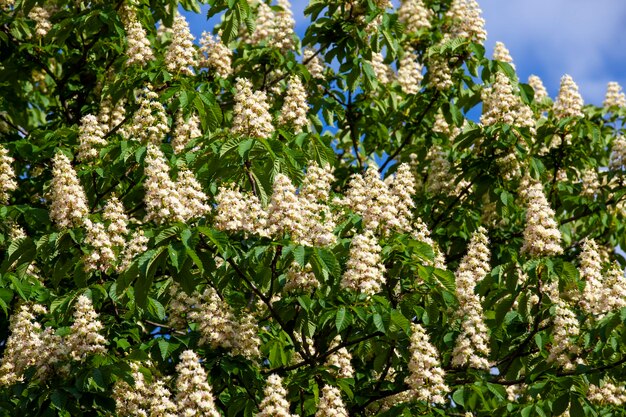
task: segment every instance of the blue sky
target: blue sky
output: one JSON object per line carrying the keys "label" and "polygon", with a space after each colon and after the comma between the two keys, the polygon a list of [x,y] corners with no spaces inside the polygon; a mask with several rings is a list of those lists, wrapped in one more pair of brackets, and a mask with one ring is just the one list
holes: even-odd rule
{"label": "blue sky", "polygon": [[[490,57],[496,40],[503,42],[510,51],[521,80],[525,81],[531,73],[541,77],[551,97],[556,97],[561,76],[566,73],[571,75],[578,85],[586,103],[601,105],[608,81],[616,81],[626,88],[626,48],[622,42],[626,42],[626,0],[478,0],[485,18],[488,37],[485,46]],[[308,2],[304,0],[292,0],[293,10],[297,23],[297,32],[302,34],[308,24],[302,12]],[[211,25],[206,22],[206,5],[202,14],[188,17],[194,34],[198,39],[202,30],[211,30]]]}

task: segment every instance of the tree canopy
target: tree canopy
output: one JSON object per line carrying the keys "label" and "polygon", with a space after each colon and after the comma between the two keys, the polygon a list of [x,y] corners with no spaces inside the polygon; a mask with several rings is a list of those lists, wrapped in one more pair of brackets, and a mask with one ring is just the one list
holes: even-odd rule
{"label": "tree canopy", "polygon": [[[403,0],[397,9],[387,0],[310,0],[304,12],[310,21],[301,40],[295,33],[290,1],[242,0],[0,0],[0,416],[318,416],[626,416],[626,261],[620,248],[626,248],[626,140],[621,136],[626,99],[618,83],[609,83],[604,106],[585,105],[573,78],[564,74],[558,95],[551,99],[537,76],[519,80],[512,57],[502,42],[486,54],[484,21],[476,0]],[[186,20],[204,4],[214,25],[196,40]]]}

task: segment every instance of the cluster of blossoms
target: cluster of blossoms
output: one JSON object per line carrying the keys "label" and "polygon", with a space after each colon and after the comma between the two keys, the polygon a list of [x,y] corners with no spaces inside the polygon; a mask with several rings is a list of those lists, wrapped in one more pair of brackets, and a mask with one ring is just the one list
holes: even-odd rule
{"label": "cluster of blossoms", "polygon": [[494,84],[490,87],[484,89],[481,95],[483,102],[483,113],[479,121],[486,126],[503,123],[522,128],[526,127],[531,129],[531,133],[534,133],[535,120],[532,111],[528,105],[524,104],[519,96],[515,94],[510,80],[503,72],[497,72]]}
{"label": "cluster of blossoms", "polygon": [[193,72],[191,68],[197,66],[196,53],[194,46],[194,38],[190,31],[189,26],[184,16],[176,12],[172,28],[172,40],[166,52],[164,59],[167,70],[172,73],[187,75],[192,76]]}
{"label": "cluster of blossoms", "polygon": [[514,63],[509,51],[506,47],[503,42],[496,42],[494,47],[493,56],[492,54],[493,59],[502,62],[508,63],[515,69]]}
{"label": "cluster of blossoms", "polygon": [[[371,61],[368,61],[375,73],[377,82],[384,85],[389,83],[391,80],[392,73],[391,69],[388,65],[384,63],[384,57],[382,52],[372,52],[372,57]],[[406,91],[403,86],[403,90]]]}
{"label": "cluster of blossoms", "polygon": [[57,153],[53,159],[53,177],[51,182],[50,201],[51,199],[50,218],[61,228],[69,228],[82,225],[88,212],[87,199],[85,193],[71,164],[69,159],[62,153]]}
{"label": "cluster of blossoms", "polygon": [[438,145],[434,145],[428,150],[427,159],[430,161],[426,186],[426,192],[433,194],[446,194],[454,191],[457,186],[455,183],[455,177],[451,171],[452,167],[445,151]]}
{"label": "cluster of blossoms", "polygon": [[10,193],[17,188],[17,183],[15,180],[15,173],[12,167],[13,158],[9,156],[7,149],[0,145],[0,204],[6,204],[10,197]]}
{"label": "cluster of blossoms", "polygon": [[528,179],[522,182],[521,190],[527,206],[526,217],[526,225],[523,233],[524,239],[521,251],[528,254],[532,257],[552,256],[562,253],[563,250],[560,244],[561,238],[561,234],[556,223],[554,211],[551,209],[543,191],[543,187],[540,182]]}
{"label": "cluster of blossoms", "polygon": [[127,58],[126,65],[131,65],[136,64],[143,65],[155,59],[149,39],[147,37],[146,32],[141,23],[137,18],[136,13],[133,7],[125,5],[122,9],[122,19],[126,33],[127,50],[126,51]]}
{"label": "cluster of blossoms", "polygon": [[10,385],[22,380],[25,371],[32,366],[36,369],[36,377],[44,379],[55,371],[69,373],[68,360],[84,361],[88,355],[106,353],[106,340],[99,332],[103,329],[103,325],[98,319],[98,315],[94,310],[90,299],[81,294],[76,301],[73,324],[68,335],[64,338],[55,334],[54,329],[50,328],[42,329],[41,324],[37,322],[34,314],[46,314],[46,308],[40,305],[22,305],[18,313],[11,317],[9,328],[10,334],[7,340],[2,362],[0,366],[0,385]]}
{"label": "cluster of blossoms", "polygon": [[50,10],[44,7],[36,6],[29,11],[28,17],[33,20],[36,24],[35,29],[35,35],[38,37],[42,37],[46,36],[48,32],[52,29],[52,24],[49,19],[50,19],[51,14]]}
{"label": "cluster of blossoms", "polygon": [[319,287],[320,283],[316,278],[312,270],[312,266],[308,264],[303,267],[300,267],[296,264],[292,264],[286,274],[286,282],[283,290],[286,292],[298,291],[303,292],[311,291]]}
{"label": "cluster of blossoms", "polygon": [[483,42],[486,40],[487,34],[485,30],[485,21],[482,17],[482,11],[475,0],[453,0],[448,11],[447,10],[446,15],[452,22],[449,34],[453,37],[460,37]]}
{"label": "cluster of blossoms", "polygon": [[200,47],[199,51],[200,55],[198,65],[203,68],[206,68],[213,71],[216,76],[222,78],[226,78],[232,74],[233,70],[231,64],[233,52],[227,46],[222,43],[221,39],[213,37],[209,32],[203,32],[200,41]]}
{"label": "cluster of blossoms", "polygon": [[439,110],[435,116],[435,119],[432,127],[432,131],[437,133],[441,133],[445,135],[451,142],[461,133],[461,129],[454,125],[450,125],[446,120],[442,112]]}
{"label": "cluster of blossoms", "polygon": [[553,109],[555,117],[561,119],[571,117],[583,117],[584,115],[582,109],[584,103],[577,86],[572,77],[566,74],[561,79],[560,88],[556,99],[554,103]]}
{"label": "cluster of blossoms", "polygon": [[355,174],[350,181],[348,190],[343,201],[345,205],[363,218],[364,228],[374,230],[380,229],[385,235],[392,230],[406,231],[410,230],[412,211],[414,204],[411,197],[415,192],[415,180],[409,164],[400,164],[395,178],[389,177],[389,184],[381,179],[375,166],[369,166],[364,175]]}
{"label": "cluster of blossoms", "polygon": [[578,354],[579,348],[575,340],[580,335],[580,326],[576,315],[566,304],[562,299],[555,296],[556,309],[553,324],[553,331],[552,335],[553,341],[547,361],[555,363],[566,370],[574,369],[576,365],[571,358]]}
{"label": "cluster of blossoms", "polygon": [[609,168],[613,170],[620,170],[626,168],[626,139],[620,135],[619,137],[615,138],[612,145],[611,150],[609,164]]}
{"label": "cluster of blossoms", "polygon": [[[352,359],[352,356],[348,350],[344,346],[328,356],[325,366],[337,369],[336,370],[334,375],[338,378],[354,378],[354,369],[351,363]],[[341,338],[338,334],[333,340],[329,349],[333,349],[339,346],[341,342]]]}
{"label": "cluster of blossoms", "polygon": [[196,323],[201,336],[200,343],[210,345],[213,349],[222,348],[227,349],[232,356],[240,355],[253,360],[260,356],[260,342],[257,325],[253,317],[249,314],[245,314],[238,319],[229,305],[219,296],[215,290],[209,287],[201,294],[196,292],[190,295],[185,294],[179,287],[174,285],[169,289],[173,299],[170,304],[171,313],[169,319],[169,325],[176,328],[186,328],[188,323]]}
{"label": "cluster of blossoms", "polygon": [[[132,385],[121,379],[116,382],[113,388],[113,397],[116,403],[116,415],[123,417],[147,417],[151,416],[170,417],[192,417],[196,416],[221,417],[215,405],[212,389],[207,380],[207,375],[201,364],[198,356],[191,349],[182,352],[180,357],[181,361],[176,366],[177,377],[176,382],[176,389],[177,393],[174,401],[171,393],[162,380],[153,375],[153,382],[149,384],[140,368],[139,364],[135,362],[130,363],[133,381]],[[149,361],[145,366],[152,366]]]}
{"label": "cluster of blossoms", "polygon": [[412,389],[414,397],[419,401],[423,401],[429,403],[441,404],[445,402],[445,396],[449,390],[444,381],[445,374],[439,362],[437,349],[431,344],[425,329],[420,324],[411,324],[412,331],[410,348],[411,354],[409,365],[410,374],[406,382]]}
{"label": "cluster of blossoms", "polygon": [[428,70],[429,84],[433,86],[438,90],[445,91],[453,86],[452,75],[451,69],[445,57],[436,54],[429,57],[428,62]]}
{"label": "cluster of blossoms", "polygon": [[384,273],[385,268],[381,261],[380,255],[382,248],[379,246],[372,230],[366,230],[364,234],[355,236],[352,240],[348,261],[346,266],[346,270],[341,281],[341,286],[357,292],[372,295],[380,292],[381,288],[385,281]]}
{"label": "cluster of blossoms", "polygon": [[262,207],[257,197],[251,194],[245,194],[234,189],[221,187],[216,198],[218,204],[215,222],[218,229],[254,233],[264,236],[271,235],[278,236],[284,233],[289,233],[293,241],[303,245],[316,246],[325,246],[333,244],[337,238],[333,235],[334,221],[326,203],[329,198],[328,193],[331,183],[334,179],[330,165],[320,168],[316,165],[311,165],[308,169],[299,194],[289,178],[283,174],[276,175],[271,198],[267,208]]}
{"label": "cluster of blossoms", "polygon": [[622,88],[619,83],[615,82],[609,82],[607,88],[605,98],[602,105],[606,108],[616,107],[620,108],[622,107],[626,107],[626,96],[622,90]]}
{"label": "cluster of blossoms", "polygon": [[549,97],[546,89],[540,77],[534,75],[530,75],[528,79],[528,84],[533,88],[534,94],[534,98],[536,102],[541,102]]}
{"label": "cluster of blossoms", "polygon": [[81,123],[79,129],[79,144],[77,158],[81,161],[86,161],[95,159],[98,155],[98,148],[105,146],[107,143],[105,139],[105,133],[97,117],[93,115],[86,115],[81,119]]}
{"label": "cluster of blossoms", "polygon": [[296,76],[292,76],[289,80],[286,96],[278,119],[278,123],[292,129],[296,133],[300,133],[307,124],[308,123],[307,116],[309,108],[307,101],[307,94],[300,78]]}
{"label": "cluster of blossoms", "polygon": [[202,132],[200,129],[200,119],[194,114],[190,115],[186,121],[181,111],[180,110],[177,114],[175,126],[172,139],[172,146],[175,153],[180,154],[184,151],[187,145],[191,140],[202,136]]}
{"label": "cluster of blossoms", "polygon": [[302,61],[305,65],[310,74],[312,78],[317,79],[323,79],[325,78],[324,74],[325,68],[324,64],[320,57],[311,49],[304,49],[303,54]]}
{"label": "cluster of blossoms", "polygon": [[163,106],[158,100],[159,97],[157,93],[153,91],[151,85],[147,85],[142,91],[140,95],[137,99],[138,109],[133,116],[132,123],[128,130],[128,133],[132,139],[137,140],[145,144],[149,143],[158,145],[169,131],[168,118],[165,110]]}
{"label": "cluster of blossoms", "polygon": [[248,42],[252,44],[257,45],[265,41],[269,46],[277,48],[283,51],[293,49],[294,45],[294,30],[295,20],[292,13],[289,0],[278,0],[278,5],[282,9],[275,13],[270,6],[262,1],[258,4],[257,11],[256,27]]}
{"label": "cluster of blossoms", "polygon": [[402,0],[400,7],[398,10],[398,18],[401,23],[405,25],[406,32],[410,34],[415,33],[422,29],[426,29],[431,27],[430,19],[432,18],[433,13],[424,4],[423,0]]}
{"label": "cluster of blossoms", "polygon": [[489,357],[488,331],[483,319],[483,311],[480,298],[474,291],[475,286],[484,278],[491,269],[489,265],[490,253],[485,229],[481,227],[472,234],[467,253],[462,260],[455,274],[456,282],[456,295],[459,302],[458,316],[462,318],[463,328],[461,333],[458,337],[452,353],[452,364],[456,366],[463,366],[468,365],[473,368],[484,369],[489,369],[489,361],[485,358]]}
{"label": "cluster of blossoms", "polygon": [[269,138],[275,130],[272,124],[272,117],[269,111],[269,106],[265,92],[252,90],[252,83],[248,80],[244,78],[237,78],[236,87],[236,92],[234,97],[235,103],[233,110],[234,115],[232,124],[231,133],[236,136],[242,136],[256,138]]}
{"label": "cluster of blossoms", "polygon": [[610,381],[604,381],[601,386],[590,384],[587,394],[589,401],[595,404],[619,406],[623,406],[626,402],[626,387],[617,385]]}
{"label": "cluster of blossoms", "polygon": [[316,412],[315,417],[349,417],[343,401],[339,389],[331,386],[325,385],[322,389],[322,393],[317,411]]}
{"label": "cluster of blossoms", "polygon": [[422,66],[418,61],[417,54],[411,50],[407,50],[399,63],[397,78],[397,80],[405,94],[417,94],[420,90],[420,84],[423,78],[422,70]]}
{"label": "cluster of blossoms", "polygon": [[580,263],[579,268],[581,279],[585,281],[585,287],[580,300],[580,304],[583,310],[588,313],[600,319],[606,312],[620,309],[626,306],[626,278],[623,272],[617,264],[610,267],[608,271],[603,275],[602,270],[602,261],[599,248],[596,242],[591,239],[587,239],[583,244],[583,248],[580,254],[579,259]]}
{"label": "cluster of blossoms", "polygon": [[[110,96],[106,96],[102,101],[100,105],[100,110],[97,117],[100,124],[100,128],[105,132],[109,132],[124,122],[126,110],[125,109],[125,100],[123,99],[118,100],[115,104],[112,103],[112,99]],[[120,126],[118,131],[122,137],[126,137],[126,133],[124,128]]]}
{"label": "cluster of blossoms", "polygon": [[[85,227],[87,232],[85,242],[89,246],[90,250],[84,258],[85,268],[88,271],[96,270],[98,269],[104,272],[118,264],[118,254],[122,253],[127,247],[126,238],[129,232],[128,228],[129,218],[124,212],[124,207],[117,197],[113,196],[106,204],[103,211],[103,219],[105,223],[94,222],[89,219],[85,219]],[[138,253],[138,251],[131,254],[130,258],[124,258],[123,264],[129,263],[132,258]]]}
{"label": "cluster of blossoms", "polygon": [[210,206],[205,202],[209,199],[203,192],[200,185],[191,172],[185,169],[180,170],[176,183],[171,179],[169,173],[169,166],[161,150],[153,144],[148,144],[147,150],[145,171],[146,179],[144,186],[146,191],[144,199],[147,213],[146,219],[161,223],[172,221],[184,222],[190,219],[200,217],[210,211]]}
{"label": "cluster of blossoms", "polygon": [[261,204],[260,200],[252,193],[245,193],[235,189],[234,183],[231,187],[220,187],[216,196],[217,210],[214,220],[214,224],[217,230],[232,231],[241,231],[252,234],[267,235],[267,213]]}
{"label": "cluster of blossoms", "polygon": [[582,186],[581,195],[592,198],[596,196],[599,192],[601,188],[601,184],[599,180],[598,172],[594,169],[588,169],[583,172],[582,179]]}
{"label": "cluster of blossoms", "polygon": [[297,417],[289,413],[289,403],[286,398],[287,393],[282,383],[282,379],[277,375],[273,374],[268,377],[264,392],[264,398],[259,406],[259,413],[255,414],[255,417]]}

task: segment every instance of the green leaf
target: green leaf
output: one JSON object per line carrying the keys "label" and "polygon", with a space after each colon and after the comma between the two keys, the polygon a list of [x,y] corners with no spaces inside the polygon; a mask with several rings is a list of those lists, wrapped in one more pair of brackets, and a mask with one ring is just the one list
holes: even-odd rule
{"label": "green leaf", "polygon": [[345,309],[344,305],[337,310],[336,315],[335,323],[338,334],[339,333],[346,329],[352,322],[352,316],[350,312]]}

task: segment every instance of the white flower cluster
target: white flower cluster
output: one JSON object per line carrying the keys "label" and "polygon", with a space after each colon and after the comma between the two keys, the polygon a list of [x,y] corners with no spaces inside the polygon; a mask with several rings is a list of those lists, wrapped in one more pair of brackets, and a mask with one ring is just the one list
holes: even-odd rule
{"label": "white flower cluster", "polygon": [[116,255],[114,251],[113,245],[107,232],[104,224],[99,222],[92,222],[89,218],[84,221],[86,232],[85,243],[90,247],[90,251],[84,258],[84,266],[86,271],[100,270],[104,272],[108,270],[116,261]]}
{"label": "white flower cluster", "polygon": [[605,298],[606,305],[605,309],[608,311],[615,311],[626,307],[626,277],[623,270],[622,270],[616,261],[609,269],[603,282],[604,286]]}
{"label": "white flower cluster", "polygon": [[74,322],[70,329],[70,333],[66,340],[67,345],[70,352],[70,357],[76,361],[84,361],[88,355],[95,354],[104,354],[106,351],[105,345],[107,340],[99,333],[104,327],[93,307],[91,300],[85,294],[78,297],[75,305]]}
{"label": "white flower cluster", "polygon": [[10,10],[14,7],[15,1],[16,0],[0,0],[0,10],[8,11]]}
{"label": "white flower cluster", "polygon": [[493,55],[493,59],[502,62],[509,63],[515,70],[515,66],[513,60],[510,54],[510,52],[502,42],[496,42],[494,48]]}
{"label": "white flower cluster", "polygon": [[471,367],[481,369],[489,369],[489,361],[485,358],[489,357],[488,330],[483,320],[483,311],[480,298],[474,291],[475,286],[482,280],[491,269],[489,265],[490,255],[486,230],[481,226],[473,234],[468,247],[468,251],[462,260],[455,274],[456,280],[456,295],[459,302],[458,316],[462,318],[462,332],[458,337],[452,353],[452,365],[457,366],[464,366],[468,364]]}
{"label": "white flower cluster", "polygon": [[623,136],[619,136],[615,138],[611,147],[610,159],[609,164],[609,168],[613,170],[618,170],[626,168],[626,140]]}
{"label": "white flower cluster", "polygon": [[515,152],[516,151],[512,149],[502,157],[497,158],[496,162],[499,168],[502,178],[507,181],[511,181],[518,178],[522,177],[522,166]]}
{"label": "white flower cluster", "polygon": [[619,107],[617,108],[626,107],[626,96],[622,90],[622,88],[619,83],[615,82],[609,82],[607,88],[606,94],[603,103],[604,108]]}
{"label": "white flower cluster", "polygon": [[[333,374],[338,378],[354,378],[354,369],[351,363],[352,359],[352,356],[348,350],[344,346],[328,356],[325,366],[329,367],[333,369]],[[333,349],[340,345],[342,341],[341,336],[337,335],[333,340],[329,348]]]}
{"label": "white flower cluster", "polygon": [[309,292],[319,287],[320,283],[316,278],[313,272],[310,264],[306,264],[305,267],[301,267],[295,263],[288,268],[286,275],[286,282],[283,289],[286,292]]}
{"label": "white flower cluster", "polygon": [[428,60],[428,68],[429,84],[438,90],[445,91],[453,86],[451,69],[448,64],[447,60],[442,55],[432,55]]}
{"label": "white flower cluster", "polygon": [[[107,96],[101,101],[100,110],[97,117],[103,131],[107,133],[117,126],[124,122],[126,112],[124,99],[119,100],[113,105],[111,96]],[[121,127],[117,130],[122,137],[126,137],[125,128]]]}
{"label": "white flower cluster", "polygon": [[457,127],[458,126],[448,124],[442,112],[438,111],[435,116],[435,119],[432,127],[432,131],[437,133],[441,133],[447,136],[450,141],[453,141],[461,132],[461,128]]}
{"label": "white flower cluster", "polygon": [[518,95],[515,94],[513,86],[509,78],[502,72],[496,73],[496,79],[492,86],[485,88],[480,95],[483,100],[483,113],[480,119],[481,125],[490,126],[499,123],[503,123],[522,128],[527,126],[533,135],[535,131],[535,122],[533,113],[529,106],[523,103]]}
{"label": "white flower cluster", "polygon": [[324,79],[324,74],[325,68],[324,63],[318,55],[316,55],[314,51],[310,49],[306,49],[303,51],[302,62],[306,67],[310,74],[312,78],[317,79]]}
{"label": "white flower cluster", "polygon": [[187,321],[196,323],[201,336],[200,343],[209,345],[215,349],[220,347],[228,350],[231,355],[241,355],[252,361],[260,356],[260,343],[257,324],[251,314],[244,314],[239,320],[235,315],[232,309],[226,302],[222,300],[214,289],[208,287],[202,294],[194,293],[190,296],[186,295],[183,291],[177,291],[173,288],[173,297],[169,308],[172,312],[170,325],[178,327],[187,326]]}
{"label": "white flower cluster", "polygon": [[127,242],[119,256],[120,261],[116,270],[118,273],[122,272],[127,269],[133,260],[137,255],[145,253],[148,249],[147,245],[148,239],[144,234],[142,230],[138,229],[133,232],[129,241]]}
{"label": "white flower cluster", "polygon": [[419,63],[417,55],[414,51],[409,49],[405,51],[404,55],[400,60],[398,69],[397,80],[402,89],[405,94],[417,94],[421,88],[420,84],[423,78],[422,70],[423,66]]}
{"label": "white flower cluster", "polygon": [[184,16],[177,12],[174,18],[172,29],[172,40],[166,52],[164,59],[165,64],[168,71],[173,74],[180,74],[192,76],[193,72],[191,68],[197,66],[196,53],[194,46],[194,37],[191,33],[188,23]]}
{"label": "white flower cluster", "polygon": [[382,52],[372,52],[372,57],[371,61],[368,61],[375,73],[377,80],[378,84],[387,84],[390,82],[392,73],[391,69],[388,65],[384,63],[384,57]]}
{"label": "white flower cluster", "polygon": [[521,251],[533,257],[552,256],[562,253],[563,250],[560,244],[561,236],[555,217],[555,213],[551,208],[544,194],[542,184],[538,181],[531,181],[524,191],[524,199],[527,205],[526,218],[526,225],[523,234],[523,244]]}
{"label": "white flower cluster", "polygon": [[421,29],[426,29],[431,27],[430,18],[431,20],[433,14],[432,11],[425,6],[423,0],[402,0],[400,7],[398,10],[398,19],[405,27],[406,32],[410,34],[418,32]]}
{"label": "white flower cluster", "polygon": [[90,114],[85,116],[81,119],[81,123],[79,127],[79,144],[77,158],[80,161],[86,161],[95,159],[99,153],[97,149],[106,145],[105,134],[96,116]]}
{"label": "white flower cluster", "polygon": [[441,404],[445,403],[445,395],[448,393],[449,389],[444,380],[445,374],[441,367],[436,348],[430,342],[429,336],[424,328],[419,324],[411,324],[412,333],[410,341],[410,346],[411,358],[408,366],[410,374],[406,381],[410,387],[415,398],[419,401],[423,401],[428,403]]}
{"label": "white flower cluster", "polygon": [[369,166],[364,176],[356,173],[349,182],[349,187],[343,203],[363,218],[363,222],[366,229],[376,230],[380,228],[382,232],[386,234],[393,229],[403,231],[410,231],[413,203],[411,197],[415,192],[415,181],[408,164],[401,164],[398,169],[396,177],[392,180],[390,185],[381,180],[376,167]]}
{"label": "white flower cluster", "polygon": [[485,21],[482,17],[482,11],[475,0],[453,0],[449,9],[445,14],[452,22],[450,34],[455,37],[460,37],[483,42],[486,40],[487,34],[485,30]]}
{"label": "white flower cluster", "polygon": [[583,172],[582,181],[582,186],[581,195],[592,198],[598,194],[601,188],[598,173],[595,169],[588,169]]}
{"label": "white flower cluster", "polygon": [[579,348],[574,339],[580,334],[580,328],[578,320],[574,312],[566,306],[565,302],[561,298],[556,298],[555,301],[556,306],[553,324],[552,337],[553,341],[548,358],[548,362],[554,362],[559,366],[566,370],[571,370],[575,368],[575,363],[572,362],[572,357],[579,353]]}
{"label": "white flower cluster", "polygon": [[52,24],[49,19],[50,19],[50,11],[43,7],[38,6],[34,6],[28,14],[28,17],[36,22],[35,31],[36,36],[41,37],[46,36],[48,32],[52,29]]}
{"label": "white flower cluster", "polygon": [[128,133],[132,139],[137,140],[145,144],[150,143],[158,145],[169,131],[168,117],[163,106],[158,100],[158,94],[152,90],[152,86],[148,84],[142,91],[137,100],[139,108],[135,113]]}
{"label": "white flower cluster", "polygon": [[8,150],[1,145],[0,146],[0,204],[7,204],[10,197],[10,193],[17,188],[17,183],[15,179],[15,173],[12,167],[13,159],[9,154]]}
{"label": "white flower cluster", "polygon": [[584,115],[582,111],[583,104],[583,100],[578,88],[572,77],[566,74],[561,79],[559,92],[553,107],[555,117],[561,119],[571,117],[583,117]]}
{"label": "white flower cluster", "polygon": [[55,334],[54,329],[50,328],[42,329],[41,324],[37,322],[34,314],[46,314],[46,308],[40,305],[23,305],[19,308],[19,312],[11,317],[9,328],[10,334],[7,340],[3,358],[0,367],[0,386],[7,386],[23,380],[24,372],[30,367],[36,368],[35,377],[43,379],[47,377],[56,370],[65,373],[69,372],[69,365],[59,366],[59,362],[65,362],[69,360],[84,361],[87,355],[105,353],[106,340],[99,333],[103,326],[94,310],[90,300],[82,294],[76,302],[74,314],[74,323],[71,327],[69,335],[63,338]]}
{"label": "white flower cluster", "polygon": [[84,221],[85,217],[88,213],[87,200],[85,193],[71,164],[69,159],[62,153],[57,153],[53,159],[53,177],[51,183],[50,201],[51,199],[50,216],[51,220],[56,223],[59,228],[69,228],[82,225]]}
{"label": "white flower cluster", "polygon": [[345,272],[342,277],[341,286],[350,290],[370,295],[376,294],[381,291],[381,287],[385,282],[384,272],[385,268],[381,261],[381,248],[378,244],[377,240],[372,230],[366,230],[363,234],[355,236],[352,240]]}
{"label": "white flower cluster", "polygon": [[219,187],[216,198],[217,208],[214,223],[216,229],[227,231],[242,231],[248,233],[264,236],[268,236],[267,227],[267,213],[262,206],[258,198],[253,193],[244,193],[234,188],[234,184],[230,187]]}
{"label": "white flower cluster", "polygon": [[602,266],[597,243],[592,239],[586,239],[583,243],[582,250],[579,256],[580,265],[579,266],[580,277],[585,282],[585,286],[582,297],[580,302],[581,306],[586,312],[596,314],[601,314],[604,310],[605,303],[602,270]]}
{"label": "white flower cluster", "polygon": [[304,127],[308,124],[307,115],[309,108],[307,100],[307,94],[302,84],[300,77],[296,76],[291,76],[288,82],[288,86],[286,96],[278,120],[279,124],[292,129],[294,133],[300,133]]}
{"label": "white flower cluster", "polygon": [[172,146],[175,153],[180,154],[184,151],[187,145],[191,140],[202,136],[202,132],[200,129],[200,119],[194,114],[190,115],[188,119],[185,120],[181,110],[177,114],[175,127],[172,139]]}
{"label": "white flower cluster", "polygon": [[291,8],[291,3],[287,0],[278,0],[278,5],[282,9],[275,13],[269,5],[264,2],[260,2],[257,9],[256,29],[250,38],[250,43],[257,45],[265,41],[269,46],[277,48],[282,51],[286,51],[294,48],[294,32],[295,20]]}
{"label": "white flower cluster", "polygon": [[591,403],[601,405],[623,406],[626,402],[626,387],[616,385],[610,381],[604,381],[601,387],[590,383],[587,394],[587,398]]}
{"label": "white flower cluster", "polygon": [[131,65],[135,64],[144,65],[150,61],[154,60],[154,56],[149,39],[147,37],[146,32],[141,23],[137,18],[135,10],[130,6],[125,5],[122,9],[122,19],[126,33],[127,50],[126,52],[127,58],[126,65]]}
{"label": "white flower cluster", "polygon": [[200,58],[198,64],[201,67],[213,70],[216,76],[222,78],[227,78],[232,74],[233,70],[231,64],[233,52],[227,46],[222,43],[221,39],[214,37],[209,32],[203,32],[200,41]]}
{"label": "white flower cluster", "polygon": [[161,150],[153,144],[148,144],[146,158],[145,174],[146,178],[144,186],[146,192],[144,198],[147,213],[146,220],[161,223],[176,221],[184,222],[193,218],[200,217],[208,212],[210,208],[205,202],[209,199],[203,192],[200,185],[191,172],[185,169],[180,170],[178,181],[174,183],[169,174],[169,166]]}
{"label": "white flower cluster", "polygon": [[528,84],[533,88],[534,92],[534,98],[536,102],[540,102],[549,97],[546,89],[540,77],[531,74],[528,78]]}
{"label": "white flower cluster", "polygon": [[255,417],[297,417],[289,413],[289,403],[286,398],[287,392],[283,386],[281,378],[277,374],[273,374],[268,377],[264,392],[264,397],[259,406],[259,413],[255,413]]}
{"label": "white flower cluster", "polygon": [[234,114],[231,131],[232,135],[256,138],[269,138],[275,130],[272,124],[272,117],[269,111],[269,106],[265,92],[252,90],[252,83],[248,80],[244,78],[237,78],[236,87],[236,92],[234,97],[235,103],[233,110]]}
{"label": "white flower cluster", "polygon": [[341,393],[338,388],[326,385],[322,389],[322,393],[319,405],[315,415],[315,417],[348,417],[348,413],[345,407],[345,405],[341,397]]}
{"label": "white flower cluster", "polygon": [[452,192],[455,187],[455,180],[454,175],[450,172],[452,167],[450,162],[447,158],[447,155],[440,145],[434,145],[428,150],[427,159],[430,161],[426,187],[427,192],[437,195],[438,194],[446,194]]}
{"label": "white flower cluster", "polygon": [[129,232],[128,227],[129,219],[125,212],[124,206],[116,196],[112,196],[105,205],[103,212],[103,221],[108,222],[107,231],[109,238],[113,245],[121,247],[126,244],[126,237]]}
{"label": "white flower cluster", "polygon": [[177,374],[176,385],[177,392],[176,401],[180,417],[193,417],[197,416],[210,417],[221,417],[214,403],[212,389],[207,380],[207,373],[199,362],[199,357],[191,350],[187,350],[182,352],[180,357],[181,361],[176,367]]}

